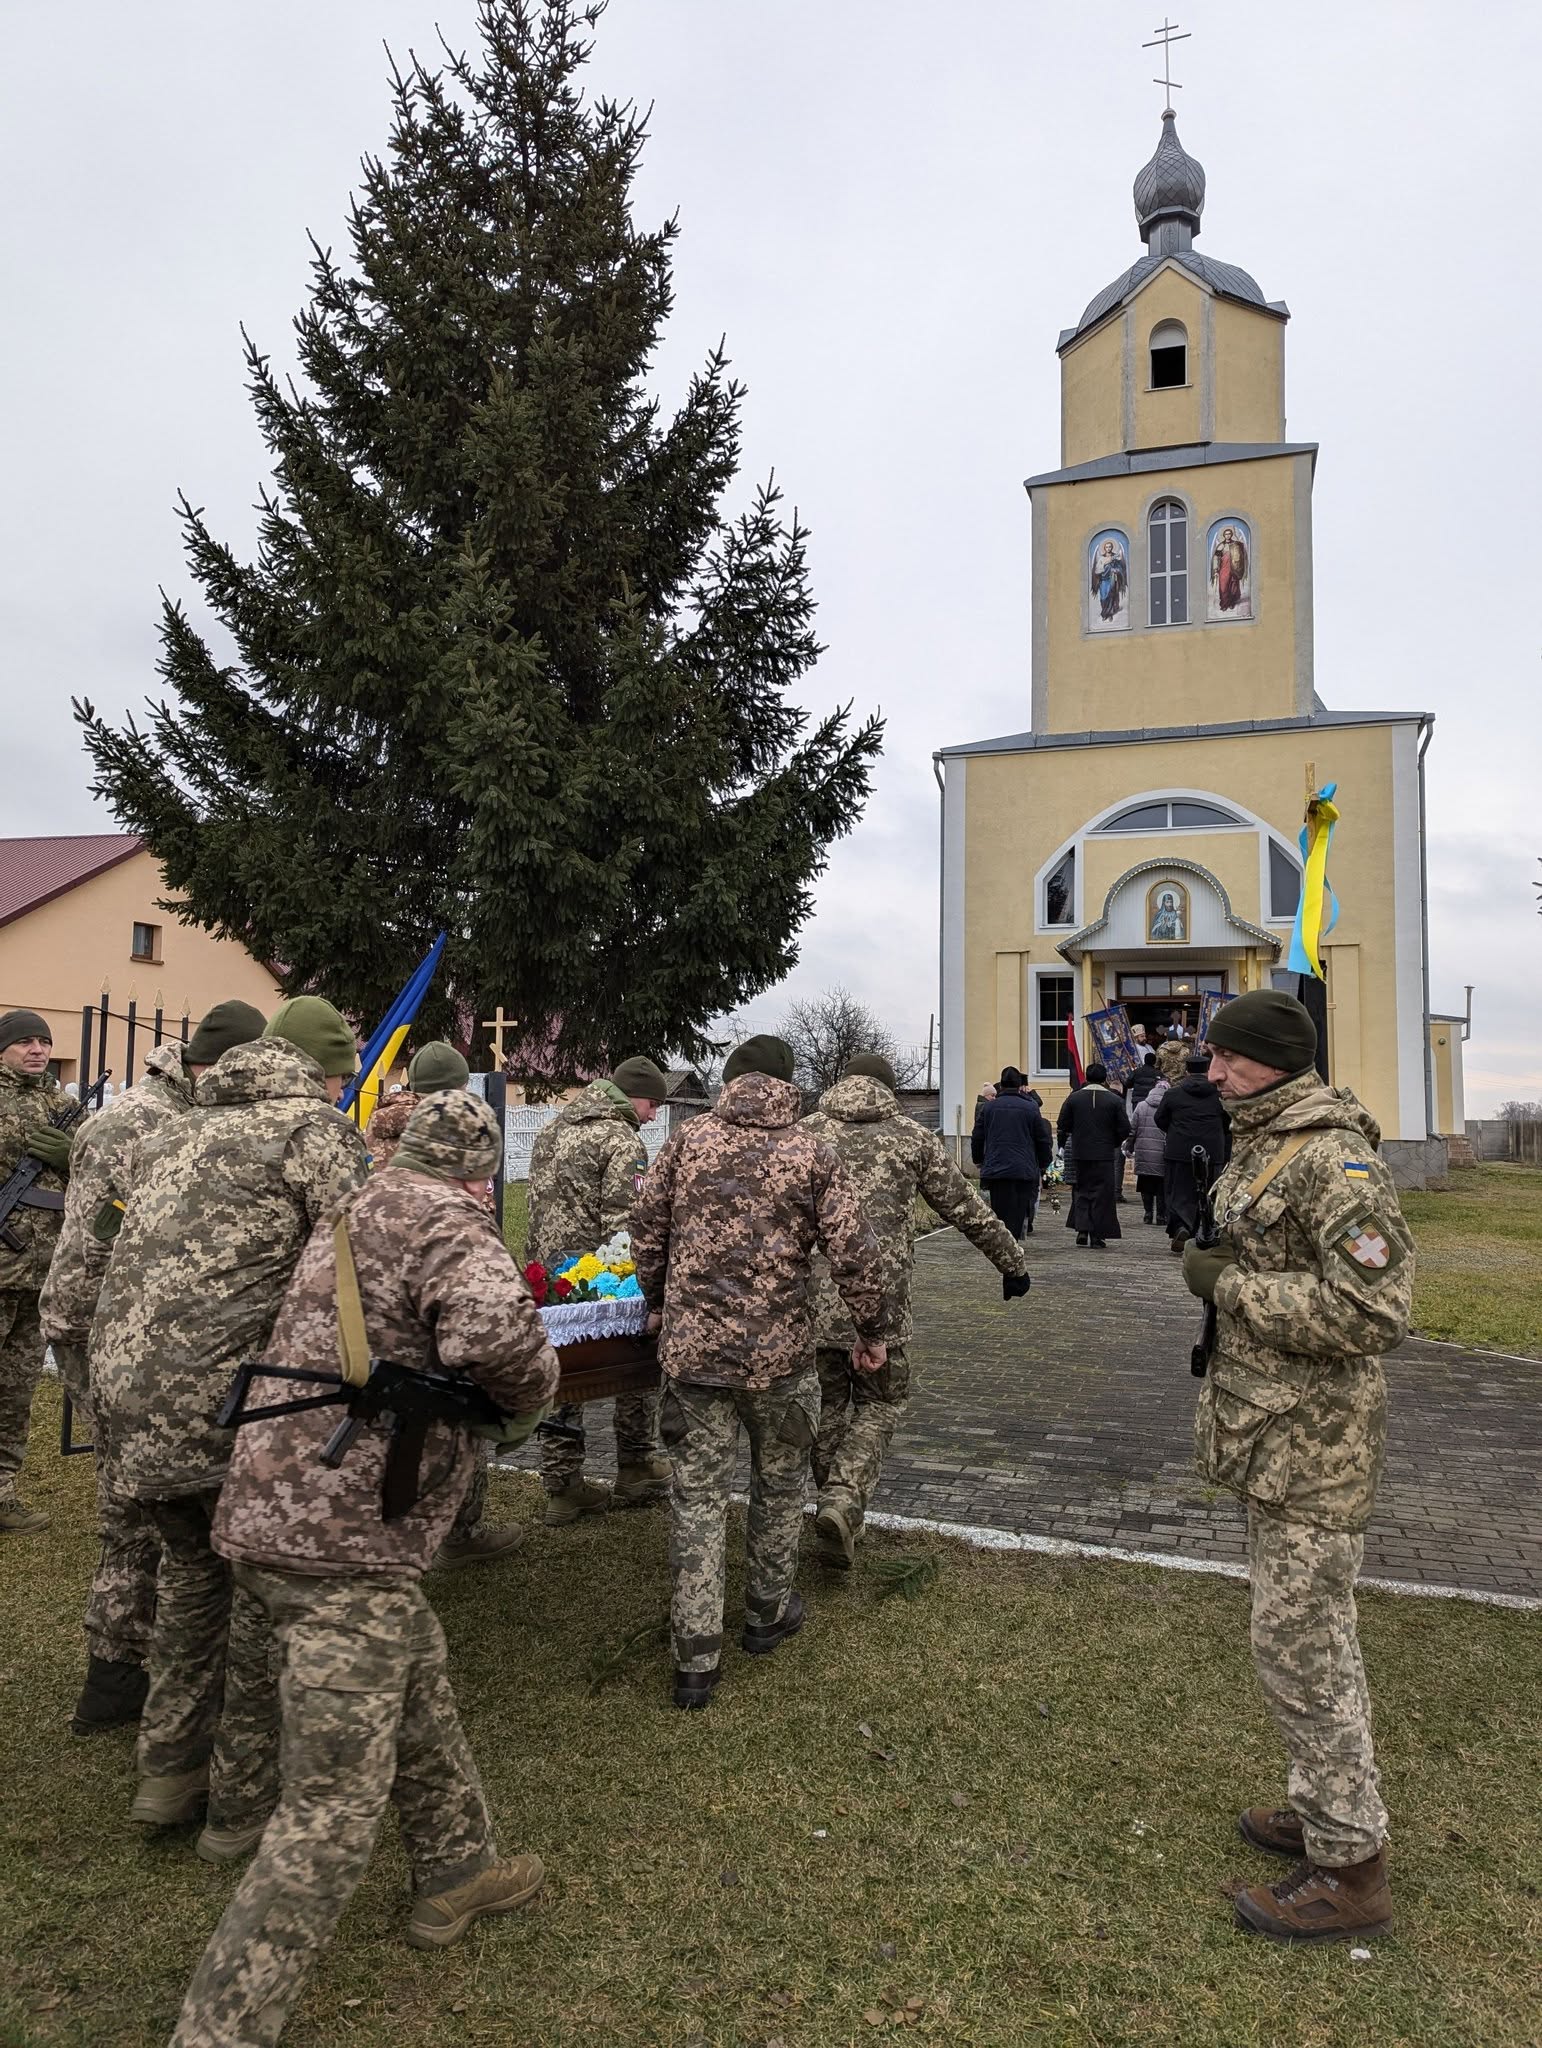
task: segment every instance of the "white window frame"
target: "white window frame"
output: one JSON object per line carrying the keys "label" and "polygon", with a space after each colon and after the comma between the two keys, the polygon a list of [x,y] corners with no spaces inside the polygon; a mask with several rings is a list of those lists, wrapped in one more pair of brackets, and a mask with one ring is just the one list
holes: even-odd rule
{"label": "white window frame", "polygon": [[[1190,388],[1190,344],[1187,329],[1183,322],[1175,319],[1163,319],[1152,328],[1148,337],[1147,350],[1148,391]],[[1168,348],[1182,345],[1184,352],[1184,377],[1180,384],[1157,386],[1154,381],[1153,355],[1158,348]]]}
{"label": "white window frame", "polygon": [[[1144,520],[1146,591],[1146,626],[1151,630],[1184,629],[1194,623],[1192,596],[1193,570],[1189,540],[1194,523],[1191,509],[1185,500],[1171,492],[1165,492],[1148,507]],[[1162,573],[1153,569],[1152,533],[1159,511],[1175,506],[1181,514],[1185,530],[1185,569],[1176,573],[1171,566],[1171,514],[1163,521],[1168,537],[1166,552],[1169,565]],[[1172,580],[1175,574],[1181,574],[1185,583],[1185,619],[1180,622],[1172,619]],[[1152,615],[1152,592],[1156,576],[1160,573],[1166,585],[1166,618],[1159,622]]]}
{"label": "white window frame", "polygon": [[1031,965],[1029,971],[1029,1038],[1028,1053],[1031,1078],[1050,1082],[1069,1081],[1072,1077],[1069,1061],[1065,1067],[1046,1069],[1040,1065],[1040,984],[1046,976],[1066,978],[1071,983],[1071,1009],[1068,1015],[1075,1020],[1078,976],[1075,968],[1068,963],[1057,965]]}

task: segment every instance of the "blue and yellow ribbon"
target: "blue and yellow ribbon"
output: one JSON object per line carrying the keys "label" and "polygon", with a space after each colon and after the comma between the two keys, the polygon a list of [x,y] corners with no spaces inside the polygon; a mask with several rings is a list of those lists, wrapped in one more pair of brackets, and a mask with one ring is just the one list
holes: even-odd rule
{"label": "blue and yellow ribbon", "polygon": [[1325,981],[1321,957],[1323,943],[1336,924],[1339,908],[1326,873],[1333,829],[1341,813],[1332,801],[1338,785],[1329,782],[1308,799],[1305,824],[1299,837],[1304,873],[1288,961],[1290,971]]}

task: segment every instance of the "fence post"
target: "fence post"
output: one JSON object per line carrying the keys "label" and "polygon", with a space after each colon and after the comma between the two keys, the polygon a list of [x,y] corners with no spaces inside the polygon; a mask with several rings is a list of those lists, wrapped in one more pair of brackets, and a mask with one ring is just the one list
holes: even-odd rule
{"label": "fence post", "polygon": [[161,993],[157,991],[156,1006],[154,1013],[154,1046],[158,1049],[162,1042],[164,1033],[164,1011]]}
{"label": "fence post", "polygon": [[493,1205],[500,1232],[504,1230],[504,1206],[506,1167],[507,1117],[507,1080],[502,1071],[494,1070],[485,1077],[484,1099],[497,1118],[501,1140],[498,1166],[493,1179]]}
{"label": "fence post", "polygon": [[135,1047],[137,1028],[137,999],[131,995],[127,1004],[126,1023],[126,1052],[124,1086],[132,1086],[134,1078]]}
{"label": "fence post", "polygon": [[100,996],[99,1022],[98,1071],[106,1070],[108,1060],[109,990],[105,985]]}
{"label": "fence post", "polygon": [[189,1012],[185,1002],[181,1016],[180,1029],[181,1042],[185,1045],[189,1042],[190,1023]]}
{"label": "fence post", "polygon": [[94,1019],[94,1008],[90,1005],[82,1005],[80,1055],[78,1071],[78,1088],[82,1097],[89,1083]]}

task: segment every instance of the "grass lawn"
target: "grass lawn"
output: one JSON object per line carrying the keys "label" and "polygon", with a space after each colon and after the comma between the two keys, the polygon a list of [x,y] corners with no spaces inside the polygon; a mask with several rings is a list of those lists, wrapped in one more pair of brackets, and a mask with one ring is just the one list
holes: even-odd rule
{"label": "grass lawn", "polygon": [[[1359,1963],[1344,1949],[1287,1951],[1232,1932],[1226,1883],[1282,1870],[1232,1835],[1235,1810],[1282,1792],[1280,1759],[1249,1673],[1244,1589],[1224,1579],[940,1548],[941,1576],[916,1601],[879,1600],[869,1572],[832,1585],[806,1565],[810,1625],[773,1659],[726,1656],[726,1682],[708,1713],[684,1717],[667,1706],[663,1653],[644,1649],[591,1693],[590,1660],[664,1612],[666,1523],[656,1510],[531,1537],[508,1563],[433,1580],[463,1711],[505,1844],[537,1848],[551,1878],[531,1913],[478,1929],[454,1952],[421,1956],[403,1946],[404,1866],[393,1823],[285,2038],[295,2048],[653,2048],[824,2048],[885,2039],[1115,2048],[1373,2048],[1520,2048],[1542,2034],[1542,1817],[1535,1795],[1542,1653],[1536,1616],[1367,1593],[1361,1607],[1395,1839],[1399,1931]],[[129,1736],[73,1741],[64,1728],[82,1657],[77,1619],[90,1565],[87,1469],[39,1449],[30,1492],[55,1518],[46,1539],[6,1539],[0,1742],[0,2042],[120,2048],[166,2042],[186,1979],[237,1880],[194,1859],[186,1832],[150,1838],[123,1818],[133,1787]],[[499,1475],[494,1512],[535,1520],[535,1488]],[[39,1447],[53,1422],[53,1389],[37,1405]]]}
{"label": "grass lawn", "polygon": [[1416,1240],[1418,1257],[1414,1310],[1415,1327],[1424,1335],[1524,1355],[1542,1356],[1542,1171],[1517,1165],[1489,1164],[1452,1174],[1448,1192],[1407,1192],[1401,1201]]}

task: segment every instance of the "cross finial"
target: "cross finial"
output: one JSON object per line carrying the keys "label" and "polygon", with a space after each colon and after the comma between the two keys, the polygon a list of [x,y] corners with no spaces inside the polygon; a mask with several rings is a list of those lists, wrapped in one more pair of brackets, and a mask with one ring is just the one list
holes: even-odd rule
{"label": "cross finial", "polygon": [[1170,80],[1170,46],[1173,41],[1190,39],[1192,32],[1178,32],[1178,24],[1171,23],[1164,18],[1164,22],[1156,32],[1154,39],[1141,46],[1147,48],[1162,47],[1164,51],[1164,76],[1152,82],[1163,84],[1166,96],[1165,112],[1170,114],[1174,111],[1171,100],[1171,94],[1173,90],[1182,88],[1180,83]]}
{"label": "cross finial", "polygon": [[493,1056],[497,1067],[502,1067],[504,1059],[503,1038],[505,1033],[518,1030],[518,1020],[506,1017],[501,1002],[497,1007],[494,1019],[483,1020],[483,1028],[489,1032],[493,1041]]}

